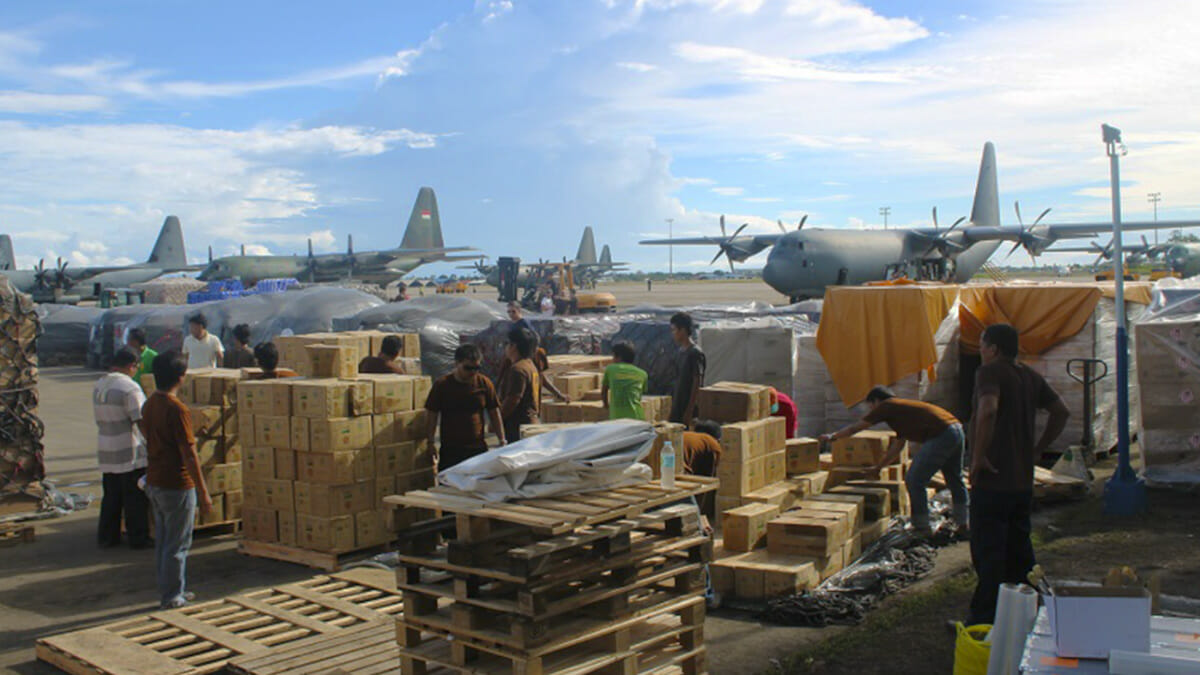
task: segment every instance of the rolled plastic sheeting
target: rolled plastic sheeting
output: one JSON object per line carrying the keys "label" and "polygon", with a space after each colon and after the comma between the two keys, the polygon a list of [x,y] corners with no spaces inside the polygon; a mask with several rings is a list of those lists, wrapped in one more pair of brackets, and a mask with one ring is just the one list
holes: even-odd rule
{"label": "rolled plastic sheeting", "polygon": [[1033,627],[1037,614],[1037,594],[1030,586],[1006,583],[1001,585],[993,627],[988,639],[991,645],[987,671],[988,675],[1017,675],[1027,635]]}
{"label": "rolled plastic sheeting", "polygon": [[1200,661],[1155,654],[1114,650],[1109,653],[1109,675],[1193,675],[1200,671]]}
{"label": "rolled plastic sheeting", "polygon": [[584,491],[626,486],[649,481],[651,468],[640,462],[651,450],[656,435],[650,423],[633,420],[615,420],[607,422],[555,430],[497,448],[467,460],[437,475],[440,484],[452,487],[487,501],[503,501],[511,499],[547,497]]}

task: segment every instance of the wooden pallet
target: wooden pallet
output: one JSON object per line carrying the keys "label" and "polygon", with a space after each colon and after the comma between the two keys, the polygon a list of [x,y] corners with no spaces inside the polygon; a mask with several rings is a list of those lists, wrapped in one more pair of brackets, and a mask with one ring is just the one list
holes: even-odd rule
{"label": "wooden pallet", "polygon": [[1073,477],[1061,475],[1040,467],[1035,467],[1034,480],[1034,498],[1045,501],[1080,499],[1088,495],[1088,485],[1086,481]]}
{"label": "wooden pallet", "polygon": [[448,672],[475,675],[581,675],[589,673],[633,673],[679,672],[689,675],[706,673],[706,654],[703,642],[704,618],[704,597],[696,594],[663,604],[650,611],[620,620],[599,623],[585,632],[579,632],[533,649],[518,650],[465,636],[459,631],[427,630],[403,617],[397,623],[397,637],[400,643],[401,673],[416,675]]}
{"label": "wooden pallet", "polygon": [[336,634],[371,623],[391,623],[403,608],[400,594],[393,588],[391,573],[382,570],[356,569],[333,575],[321,575],[305,581],[231,596],[178,609],[153,612],[145,616],[40,639],[36,646],[37,658],[74,675],[200,675],[221,670],[229,660],[240,655],[260,654],[315,635]]}
{"label": "wooden pallet", "polygon": [[356,675],[379,675],[398,672],[399,663],[399,649],[396,639],[395,621],[366,623],[356,628],[325,635],[313,636],[263,654],[249,654],[230,660],[226,669],[238,675],[327,675],[331,673],[352,673]]}
{"label": "wooden pallet", "polygon": [[237,519],[201,525],[194,525],[193,530],[198,535],[210,535],[237,534],[241,529],[242,519]]}
{"label": "wooden pallet", "polygon": [[33,543],[36,539],[35,530],[35,526],[30,524],[17,522],[18,523],[10,523],[0,524],[0,546],[15,545],[21,543]]}
{"label": "wooden pallet", "polygon": [[385,504],[451,513],[526,527],[539,534],[548,535],[564,534],[580,527],[638,515],[653,509],[717,489],[718,479],[693,476],[677,476],[675,489],[665,489],[656,481],[624,488],[606,489],[549,498],[517,500],[510,502],[487,502],[445,486],[384,497]]}
{"label": "wooden pallet", "polygon": [[275,543],[241,539],[238,544],[238,552],[249,556],[273,559],[303,565],[328,572],[337,572],[348,562],[359,560],[387,551],[387,546],[382,545],[340,553],[323,552]]}

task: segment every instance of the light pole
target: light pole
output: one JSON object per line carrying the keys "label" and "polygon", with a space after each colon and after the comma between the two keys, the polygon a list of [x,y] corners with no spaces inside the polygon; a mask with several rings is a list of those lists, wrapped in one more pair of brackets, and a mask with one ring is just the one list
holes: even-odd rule
{"label": "light pole", "polygon": [[1104,487],[1104,513],[1111,515],[1133,515],[1144,511],[1146,504],[1145,483],[1134,471],[1130,463],[1130,448],[1128,385],[1128,342],[1124,304],[1124,269],[1120,205],[1119,158],[1125,151],[1119,129],[1103,123],[1102,136],[1110,162],[1113,225],[1112,256],[1114,268],[1116,326],[1116,356],[1118,447],[1118,468]]}
{"label": "light pole", "polygon": [[[1153,204],[1154,214],[1153,222],[1157,222],[1157,212],[1158,204],[1161,200],[1161,192],[1154,192],[1152,193],[1148,193],[1148,201]],[[1155,244],[1159,244],[1159,232],[1156,225],[1154,232],[1155,236]]]}
{"label": "light pole", "polygon": [[888,224],[888,216],[891,210],[890,206],[886,206],[879,209],[879,213],[883,216],[884,222],[884,229],[887,230]]}
{"label": "light pole", "polygon": [[[673,244],[669,244],[668,248],[669,252],[669,271],[668,278],[673,278]],[[669,230],[669,239],[673,241],[673,218],[667,218],[666,220]]]}

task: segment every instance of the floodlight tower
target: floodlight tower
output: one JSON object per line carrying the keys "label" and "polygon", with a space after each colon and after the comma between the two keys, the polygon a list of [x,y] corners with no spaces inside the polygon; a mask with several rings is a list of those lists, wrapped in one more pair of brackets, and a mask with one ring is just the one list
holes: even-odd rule
{"label": "floodlight tower", "polygon": [[1132,515],[1144,512],[1146,505],[1146,489],[1144,480],[1137,476],[1130,463],[1130,447],[1128,384],[1128,341],[1124,303],[1124,266],[1121,225],[1119,171],[1119,157],[1127,152],[1121,140],[1121,130],[1103,123],[1102,136],[1110,162],[1113,225],[1112,256],[1114,268],[1116,326],[1116,356],[1118,447],[1118,468],[1104,487],[1104,513],[1111,515]]}
{"label": "floodlight tower", "polygon": [[[1161,200],[1162,196],[1161,192],[1154,192],[1152,193],[1147,193],[1148,201],[1153,204],[1154,217],[1153,219],[1155,223],[1158,221],[1157,215],[1158,205]],[[1159,231],[1157,226],[1155,226],[1154,233],[1156,246],[1159,242]]]}
{"label": "floodlight tower", "polygon": [[879,209],[879,213],[883,216],[884,222],[883,224],[886,231],[888,227],[888,217],[891,210],[891,206],[884,206]]}

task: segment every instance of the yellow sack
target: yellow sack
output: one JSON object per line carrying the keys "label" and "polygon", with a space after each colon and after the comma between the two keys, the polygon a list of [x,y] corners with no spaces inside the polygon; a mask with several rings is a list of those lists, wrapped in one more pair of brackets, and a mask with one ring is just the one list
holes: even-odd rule
{"label": "yellow sack", "polygon": [[968,627],[960,622],[956,624],[957,634],[953,675],[987,675],[991,643],[985,640],[992,627],[990,624],[975,625]]}

